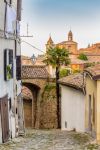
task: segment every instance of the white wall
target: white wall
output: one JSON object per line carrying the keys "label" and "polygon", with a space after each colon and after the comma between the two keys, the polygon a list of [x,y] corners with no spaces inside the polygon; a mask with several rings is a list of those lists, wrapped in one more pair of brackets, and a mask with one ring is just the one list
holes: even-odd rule
{"label": "white wall", "polygon": [[[16,102],[17,98],[17,95],[21,93],[21,88],[20,83],[21,81],[16,82],[16,66],[15,49],[15,40],[13,39],[6,39],[2,36],[0,34],[0,98],[4,97],[7,93],[8,94],[8,98],[11,98],[12,104],[12,109],[9,113],[9,120],[10,132],[12,132],[12,137],[15,137],[15,113],[16,105],[15,107],[17,100]],[[14,78],[8,81],[5,81],[4,78],[4,49],[13,49],[14,59],[13,58],[14,64]],[[4,22],[5,18],[4,20],[5,14],[5,5],[4,0],[1,0],[0,3],[0,30],[4,31]],[[2,133],[1,122],[1,117],[0,119],[0,143],[2,142],[2,138],[1,133]],[[20,43],[17,43],[17,54],[20,55]],[[17,6],[16,2],[18,1],[14,0],[13,1],[13,8],[14,6],[16,11]],[[16,94],[16,83],[18,90]]]}
{"label": "white wall", "polygon": [[[62,130],[71,130],[76,129],[76,131],[80,132],[84,132],[85,130],[85,98],[82,92],[73,88],[72,88],[65,86],[61,86],[61,126]],[[65,122],[67,122],[67,128],[65,128]]]}

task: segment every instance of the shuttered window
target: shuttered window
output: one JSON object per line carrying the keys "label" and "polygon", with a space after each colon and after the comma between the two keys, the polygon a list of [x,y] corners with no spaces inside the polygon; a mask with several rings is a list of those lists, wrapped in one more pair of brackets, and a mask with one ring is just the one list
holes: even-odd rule
{"label": "shuttered window", "polygon": [[5,49],[4,52],[4,79],[7,81],[11,79],[12,77],[13,79],[13,50],[7,49]]}
{"label": "shuttered window", "polygon": [[16,78],[17,80],[21,80],[21,56],[16,56]]}

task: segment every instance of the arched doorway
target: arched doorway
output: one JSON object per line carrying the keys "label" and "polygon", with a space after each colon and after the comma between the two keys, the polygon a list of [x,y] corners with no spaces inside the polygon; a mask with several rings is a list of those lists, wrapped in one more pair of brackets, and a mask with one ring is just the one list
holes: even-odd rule
{"label": "arched doorway", "polygon": [[22,88],[23,100],[24,114],[24,115],[25,128],[35,128],[36,121],[37,117],[36,113],[37,111],[37,101],[39,93],[40,88],[35,85],[28,83],[24,83]]}
{"label": "arched doorway", "polygon": [[32,127],[32,101],[33,97],[31,92],[27,87],[23,86],[22,90],[23,96],[23,102],[24,114],[24,118],[25,126],[26,128],[31,127]]}

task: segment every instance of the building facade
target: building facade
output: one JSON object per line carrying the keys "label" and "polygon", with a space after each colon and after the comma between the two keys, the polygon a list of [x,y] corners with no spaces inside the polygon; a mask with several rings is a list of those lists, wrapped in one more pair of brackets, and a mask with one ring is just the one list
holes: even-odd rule
{"label": "building facade", "polygon": [[59,81],[59,82],[61,89],[61,128],[62,130],[66,130],[69,131],[74,130],[78,132],[85,132],[85,96],[83,82],[83,75],[81,74],[77,74],[75,75],[71,75],[67,77],[61,78]]}
{"label": "building facade", "polygon": [[[23,118],[22,113],[23,115],[22,108],[23,106],[21,94],[21,56],[20,37],[20,31],[21,11],[21,0],[1,0],[0,3],[0,143],[5,142],[10,138],[13,138],[19,134],[19,130],[20,132],[23,128]],[[20,103],[20,107],[19,109],[19,105]]]}
{"label": "building facade", "polygon": [[85,125],[86,131],[90,133],[96,140],[99,144],[100,142],[100,65],[95,65],[97,66],[87,68],[84,72],[86,80],[86,89],[85,106]]}
{"label": "building facade", "polygon": [[71,54],[77,54],[78,52],[78,46],[77,42],[73,41],[73,34],[71,30],[70,30],[68,34],[67,40],[65,41],[59,42],[61,43],[54,44],[53,40],[52,39],[50,35],[48,42],[47,40],[46,49],[47,51],[49,47],[53,47],[58,46],[60,48],[64,48],[70,51],[68,52]]}
{"label": "building facade", "polygon": [[62,130],[71,130],[75,129],[77,131],[82,132],[86,132],[90,134],[99,144],[100,142],[100,64],[93,66],[85,69],[83,74],[69,75],[71,76],[65,77],[63,78],[58,81],[61,86],[61,124]]}

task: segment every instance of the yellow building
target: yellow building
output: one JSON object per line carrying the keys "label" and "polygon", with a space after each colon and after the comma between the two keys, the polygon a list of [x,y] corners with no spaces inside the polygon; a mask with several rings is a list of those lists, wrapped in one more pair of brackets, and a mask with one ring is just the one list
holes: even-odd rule
{"label": "yellow building", "polygon": [[100,65],[95,65],[97,66],[87,68],[84,72],[85,73],[86,81],[86,91],[85,108],[85,125],[86,131],[90,133],[97,141],[99,144],[100,142]]}

